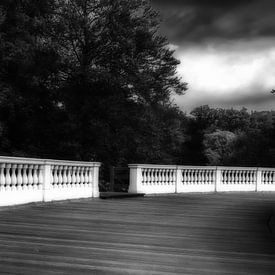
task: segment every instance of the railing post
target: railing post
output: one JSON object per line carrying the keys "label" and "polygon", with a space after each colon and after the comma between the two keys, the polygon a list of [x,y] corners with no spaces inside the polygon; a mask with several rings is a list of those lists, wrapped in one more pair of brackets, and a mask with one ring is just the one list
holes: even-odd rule
{"label": "railing post", "polygon": [[130,178],[129,193],[137,193],[142,192],[141,188],[142,180],[142,168],[137,165],[129,165],[130,171]]}
{"label": "railing post", "polygon": [[220,191],[221,183],[221,179],[222,173],[221,175],[221,170],[217,165],[215,172],[216,173],[215,176],[215,192],[216,192]]}
{"label": "railing post", "polygon": [[52,200],[50,198],[51,180],[52,177],[51,176],[52,171],[51,170],[51,165],[46,162],[43,165],[43,175],[42,192],[43,200],[44,202]]}
{"label": "railing post", "polygon": [[179,188],[182,182],[181,173],[181,167],[180,169],[177,165],[176,168],[176,178],[175,189],[175,193],[178,193]]}
{"label": "railing post", "polygon": [[96,198],[100,197],[99,196],[99,165],[93,167],[93,192],[92,196]]}
{"label": "railing post", "polygon": [[256,192],[259,191],[259,187],[261,186],[262,172],[258,167],[257,170],[256,174],[257,172],[256,177],[256,183],[255,190]]}

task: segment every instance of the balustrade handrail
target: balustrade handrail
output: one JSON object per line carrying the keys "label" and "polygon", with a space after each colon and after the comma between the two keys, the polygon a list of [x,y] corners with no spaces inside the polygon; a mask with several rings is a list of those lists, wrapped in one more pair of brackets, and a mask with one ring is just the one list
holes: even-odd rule
{"label": "balustrade handrail", "polygon": [[176,169],[177,167],[177,165],[166,165],[150,164],[129,164],[128,167],[131,168],[159,168],[172,169]]}
{"label": "balustrade handrail", "polygon": [[4,163],[21,164],[47,164],[60,165],[64,164],[65,165],[69,165],[73,166],[74,165],[81,166],[100,167],[101,163],[99,162],[90,162],[80,161],[64,160],[46,159],[34,158],[18,157],[14,157],[0,156],[0,163]]}
{"label": "balustrade handrail", "polygon": [[160,164],[162,165],[154,164],[129,164],[128,167],[131,168],[162,168],[169,169],[167,168],[176,169],[185,169],[183,168],[192,169],[214,169],[233,170],[267,170],[271,171],[275,170],[275,168],[267,167],[250,167],[230,166],[209,166],[189,165],[168,165]]}

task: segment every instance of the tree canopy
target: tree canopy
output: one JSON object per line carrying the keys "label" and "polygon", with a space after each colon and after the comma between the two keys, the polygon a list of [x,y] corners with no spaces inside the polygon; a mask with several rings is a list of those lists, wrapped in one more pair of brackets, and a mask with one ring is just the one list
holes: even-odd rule
{"label": "tree canopy", "polygon": [[177,76],[176,69],[179,62],[175,58],[166,38],[159,34],[159,17],[148,1],[138,0],[131,1],[121,0],[47,0],[43,1],[31,0],[18,1],[6,0],[0,3],[1,16],[0,25],[0,60],[1,64],[0,79],[0,128],[1,142],[0,149],[2,154],[103,161],[107,163],[125,164],[132,161],[142,160],[149,162],[160,161],[164,158],[172,161],[175,151],[175,146],[183,142],[181,124],[182,113],[171,101],[171,94],[182,94],[186,89],[186,84]]}

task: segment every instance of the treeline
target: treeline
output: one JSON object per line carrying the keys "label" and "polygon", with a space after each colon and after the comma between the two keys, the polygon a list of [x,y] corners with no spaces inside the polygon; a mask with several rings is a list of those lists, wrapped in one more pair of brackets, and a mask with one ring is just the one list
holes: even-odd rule
{"label": "treeline", "polygon": [[42,0],[1,0],[0,8],[0,154],[4,155],[96,161],[102,161],[106,166],[111,165],[119,166],[135,162],[139,163],[235,165],[270,166],[274,164],[274,135],[271,112],[259,112],[249,113],[244,109],[240,111],[236,110],[211,109],[207,106],[198,107],[187,116],[170,100],[173,94],[183,94],[187,85],[177,76],[176,69],[179,62],[174,57],[167,40],[158,33],[159,23],[158,15],[146,1],[140,0]]}
{"label": "treeline", "polygon": [[270,111],[254,112],[249,112],[244,108],[240,110],[229,109],[211,108],[208,106],[202,106],[194,109],[191,113],[192,117],[188,117],[187,135],[189,140],[184,143],[183,155],[187,157],[182,159],[186,163],[199,164],[241,166],[274,166],[275,162],[275,112]]}

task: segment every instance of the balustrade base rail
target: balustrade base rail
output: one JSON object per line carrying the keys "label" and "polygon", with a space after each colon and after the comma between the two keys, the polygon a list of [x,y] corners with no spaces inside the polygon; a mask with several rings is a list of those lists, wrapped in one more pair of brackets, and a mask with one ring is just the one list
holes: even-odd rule
{"label": "balustrade base rail", "polygon": [[36,202],[71,199],[94,197],[99,197],[98,180],[100,163],[96,162],[82,162],[58,160],[48,160],[28,158],[0,157],[0,206],[4,206]]}
{"label": "balustrade base rail", "polygon": [[129,192],[136,193],[154,194],[169,193],[203,192],[225,192],[258,191],[275,191],[275,168],[260,168],[238,167],[206,166],[188,166],[166,165],[130,164],[130,181]]}

